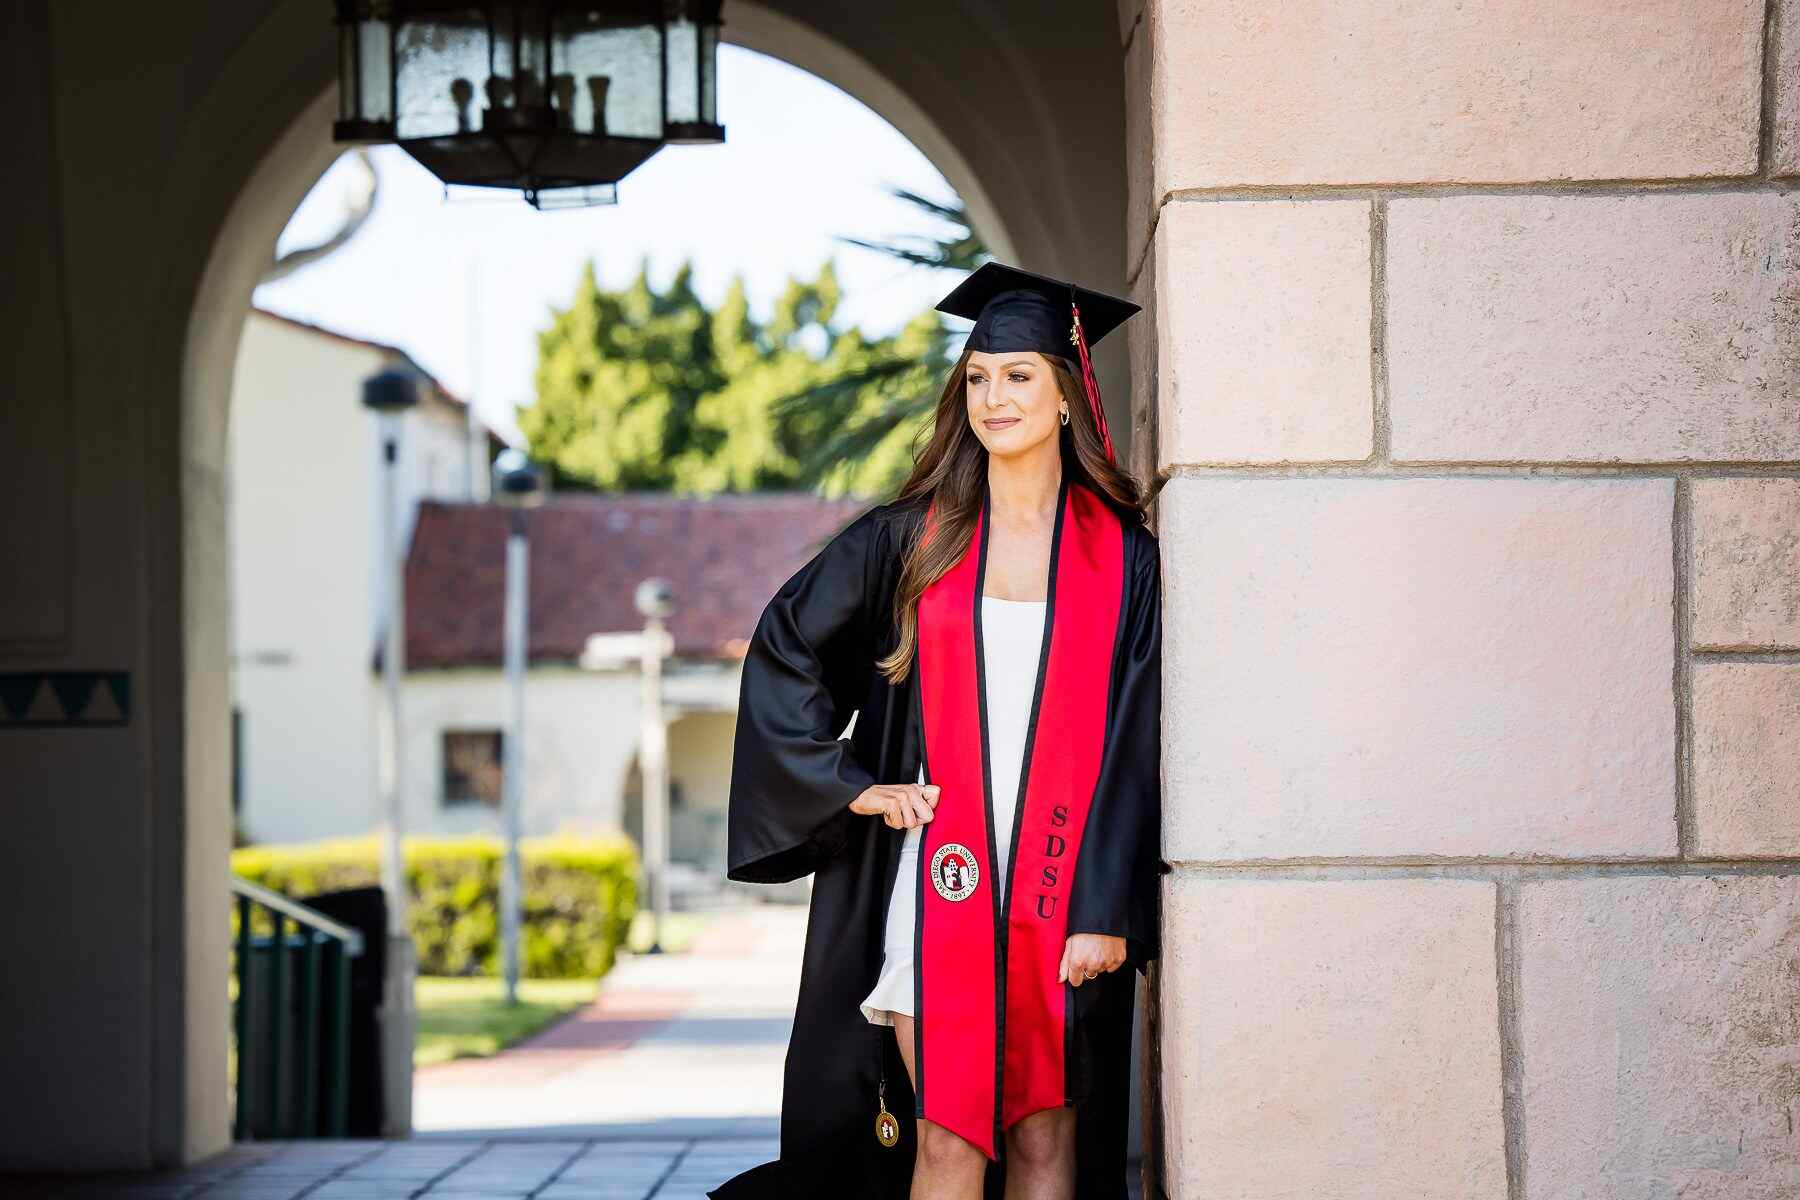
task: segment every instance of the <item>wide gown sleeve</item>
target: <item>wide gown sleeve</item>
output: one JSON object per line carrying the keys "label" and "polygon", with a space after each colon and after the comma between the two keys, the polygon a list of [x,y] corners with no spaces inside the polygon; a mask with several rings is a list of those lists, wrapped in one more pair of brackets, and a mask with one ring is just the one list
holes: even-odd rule
{"label": "wide gown sleeve", "polygon": [[1160,913],[1160,861],[1161,595],[1159,558],[1155,538],[1142,528],[1132,530],[1130,577],[1122,642],[1114,666],[1114,697],[1105,749],[1073,882],[1067,933],[1107,933],[1127,939],[1127,958],[1141,971],[1158,953]]}
{"label": "wide gown sleeve", "polygon": [[876,780],[853,753],[849,739],[839,737],[872,679],[875,654],[869,589],[880,530],[874,509],[844,529],[784,585],[765,608],[749,646],[742,674],[728,805],[728,878],[749,882],[785,882],[807,875],[841,849],[848,833],[849,803]]}

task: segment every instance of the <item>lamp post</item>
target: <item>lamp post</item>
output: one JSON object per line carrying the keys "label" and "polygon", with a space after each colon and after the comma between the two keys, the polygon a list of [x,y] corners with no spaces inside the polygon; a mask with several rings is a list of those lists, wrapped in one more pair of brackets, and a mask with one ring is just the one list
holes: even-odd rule
{"label": "lamp post", "polygon": [[383,700],[377,710],[377,804],[381,834],[381,883],[386,899],[387,921],[386,975],[380,1016],[385,1136],[404,1136],[410,1132],[414,959],[407,918],[408,896],[402,847],[403,809],[400,682],[404,669],[404,563],[399,534],[401,516],[397,474],[403,414],[418,402],[419,379],[414,373],[391,367],[363,380],[362,403],[377,415],[381,452],[380,534]]}
{"label": "lamp post", "polygon": [[647,620],[642,632],[595,633],[587,638],[580,661],[583,670],[616,671],[635,660],[641,671],[640,767],[643,819],[643,872],[651,899],[652,941],[647,953],[660,953],[663,924],[668,908],[669,815],[669,782],[666,720],[662,696],[663,662],[673,653],[673,640],[664,623],[674,610],[674,590],[666,580],[651,577],[640,582],[634,594],[635,607]]}
{"label": "lamp post", "polygon": [[504,658],[508,700],[507,724],[502,743],[502,812],[504,855],[500,902],[501,906],[505,1000],[509,1006],[518,1004],[522,910],[522,869],[519,847],[521,833],[525,753],[525,678],[529,631],[528,604],[528,510],[541,504],[548,490],[542,470],[517,449],[504,450],[493,465],[493,496],[508,511],[509,527],[506,555],[506,586],[504,624]]}
{"label": "lamp post", "polygon": [[399,543],[398,463],[403,414],[418,402],[418,380],[411,373],[389,368],[363,380],[362,403],[377,415],[382,457],[380,511],[380,604],[384,639],[382,648],[383,702],[378,711],[378,791],[382,833],[382,885],[387,895],[389,934],[406,932],[406,894],[401,844],[403,821],[401,803],[402,765],[399,749],[400,683],[404,668],[404,565]]}
{"label": "lamp post", "polygon": [[667,727],[662,698],[662,667],[664,658],[672,651],[672,640],[664,623],[674,610],[674,587],[664,579],[652,578],[640,582],[634,595],[635,606],[646,622],[641,641],[642,712],[641,759],[645,866],[652,903],[651,953],[662,953],[661,936],[668,909],[669,825],[669,781]]}

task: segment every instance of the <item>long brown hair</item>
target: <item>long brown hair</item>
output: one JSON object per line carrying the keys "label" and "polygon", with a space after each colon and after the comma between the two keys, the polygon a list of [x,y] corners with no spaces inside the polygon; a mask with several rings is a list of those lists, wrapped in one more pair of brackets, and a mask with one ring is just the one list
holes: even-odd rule
{"label": "long brown hair", "polygon": [[[933,430],[894,503],[932,511],[929,529],[923,523],[905,550],[893,609],[897,640],[894,651],[876,663],[883,676],[896,685],[905,680],[917,650],[917,604],[926,589],[956,565],[969,545],[986,493],[988,454],[969,424],[966,399],[966,367],[972,352],[965,350],[952,369],[936,405]],[[1085,485],[1117,508],[1141,520],[1145,494],[1136,480],[1108,458],[1076,364],[1062,355],[1043,354],[1071,419],[1058,433],[1065,482]]]}

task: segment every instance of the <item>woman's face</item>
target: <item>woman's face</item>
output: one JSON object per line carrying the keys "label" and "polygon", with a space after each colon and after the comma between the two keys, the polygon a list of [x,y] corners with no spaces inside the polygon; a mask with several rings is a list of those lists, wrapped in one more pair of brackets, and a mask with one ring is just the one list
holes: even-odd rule
{"label": "woman's face", "polygon": [[1008,458],[1038,450],[1048,441],[1054,445],[1061,422],[1060,411],[1063,403],[1049,363],[1037,352],[1013,351],[996,353],[972,352],[965,367],[965,393],[969,422],[980,442],[992,456]]}

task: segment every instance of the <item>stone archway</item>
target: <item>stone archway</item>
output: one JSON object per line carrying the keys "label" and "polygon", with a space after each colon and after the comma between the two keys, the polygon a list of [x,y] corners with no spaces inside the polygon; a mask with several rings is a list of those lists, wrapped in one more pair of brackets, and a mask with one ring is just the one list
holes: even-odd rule
{"label": "stone archway", "polygon": [[[335,62],[321,11],[306,0],[273,4],[224,61],[210,91],[194,106],[168,176],[167,213],[181,233],[170,265],[175,302],[158,316],[179,356],[178,437],[161,476],[171,497],[157,513],[159,534],[181,552],[152,569],[175,604],[158,642],[172,662],[154,729],[173,748],[158,763],[166,808],[152,852],[168,880],[153,920],[160,934],[148,967],[158,999],[160,1073],[149,1098],[153,1163],[191,1160],[225,1144],[226,948],[213,930],[228,905],[224,862],[230,833],[226,731],[229,713],[224,480],[231,363],[254,288],[293,209],[341,151],[328,137],[335,100]],[[913,140],[968,202],[977,231],[1002,257],[1123,292],[1125,215],[1123,66],[1113,13],[1077,3],[1037,4],[1031,23],[1008,23],[1006,4],[936,1],[874,15],[814,0],[727,4],[725,38],[823,77],[867,104]],[[1110,343],[1095,353],[1115,429],[1130,429],[1123,346]]]}

